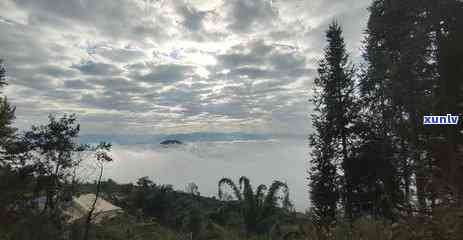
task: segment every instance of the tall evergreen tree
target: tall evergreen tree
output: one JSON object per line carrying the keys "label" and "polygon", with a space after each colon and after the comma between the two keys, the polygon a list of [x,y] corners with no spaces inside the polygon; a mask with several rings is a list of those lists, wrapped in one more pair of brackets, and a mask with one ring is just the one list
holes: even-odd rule
{"label": "tall evergreen tree", "polygon": [[433,177],[438,177],[433,179],[433,183],[439,183],[436,190],[447,188],[452,189],[453,195],[458,194],[460,200],[463,200],[463,188],[461,184],[463,180],[463,168],[460,167],[463,161],[463,128],[461,122],[461,114],[463,111],[463,81],[460,79],[463,74],[463,63],[461,60],[463,57],[463,28],[463,2],[456,0],[446,0],[436,1],[428,0],[424,2],[426,9],[426,20],[425,25],[432,42],[432,49],[433,62],[435,66],[435,82],[432,94],[433,99],[432,110],[433,115],[460,114],[460,123],[456,126],[433,126],[426,129],[431,132],[432,137],[427,145],[432,152],[434,168],[438,170],[433,172]]}
{"label": "tall evergreen tree", "polygon": [[[0,194],[0,212],[9,207],[9,205],[17,201],[23,193],[24,189],[27,184],[27,181],[22,181],[14,171],[9,166],[6,161],[8,149],[9,149],[11,144],[14,140],[16,129],[11,126],[15,117],[15,108],[9,104],[6,97],[0,97],[0,189],[2,189],[2,194]],[[6,70],[3,64],[3,60],[0,59],[0,88],[4,87],[7,83],[6,74]]]}
{"label": "tall evergreen tree", "polygon": [[428,14],[422,1],[375,0],[370,8],[371,15],[368,23],[365,58],[368,63],[367,75],[362,79],[361,90],[368,110],[376,116],[366,121],[378,127],[375,135],[383,140],[383,144],[388,144],[391,151],[383,153],[390,155],[384,157],[388,158],[397,168],[406,202],[412,199],[412,185],[416,186],[416,195],[418,199],[418,206],[422,211],[426,211],[428,195],[425,188],[430,180],[430,170],[432,166],[426,147],[426,143],[428,136],[422,125],[422,116],[428,112],[433,100],[430,94],[435,84],[435,73],[430,49],[432,46],[426,24]]}
{"label": "tall evergreen tree", "polygon": [[352,204],[353,188],[351,171],[353,166],[352,158],[353,140],[353,132],[351,127],[355,121],[358,111],[357,105],[355,101],[354,82],[354,70],[349,62],[341,28],[335,21],[329,27],[326,33],[328,44],[325,50],[324,58],[320,61],[318,71],[319,78],[315,79],[316,93],[312,101],[315,105],[315,112],[312,116],[316,132],[310,136],[310,143],[313,149],[311,162],[312,166],[309,174],[311,198],[314,214],[323,225],[331,224],[335,220],[336,208],[341,195],[347,219],[353,219]]}
{"label": "tall evergreen tree", "polygon": [[[1,154],[4,154],[5,149],[7,145],[11,142],[16,131],[16,129],[11,126],[13,121],[15,117],[15,108],[10,105],[6,97],[0,97],[0,148]],[[0,59],[0,87],[7,85],[6,72],[5,68],[3,64],[3,60]]]}
{"label": "tall evergreen tree", "polygon": [[[374,114],[370,117],[365,117],[366,129],[372,133],[368,136],[379,139],[383,148],[390,151],[380,151],[386,155],[378,155],[378,159],[389,159],[391,166],[395,166],[398,174],[405,203],[411,202],[416,196],[418,209],[424,214],[431,210],[438,197],[435,186],[440,180],[457,185],[458,179],[463,179],[462,169],[458,167],[461,162],[462,137],[461,124],[457,126],[422,126],[423,115],[444,115],[450,113],[457,114],[462,112],[463,100],[461,75],[463,67],[460,60],[463,55],[461,43],[463,39],[463,17],[460,13],[463,9],[463,3],[457,0],[425,1],[375,0],[370,8],[370,17],[367,31],[365,59],[369,65],[361,82],[362,98],[367,111]],[[443,177],[435,178],[436,173]],[[416,189],[416,194],[411,190]]]}

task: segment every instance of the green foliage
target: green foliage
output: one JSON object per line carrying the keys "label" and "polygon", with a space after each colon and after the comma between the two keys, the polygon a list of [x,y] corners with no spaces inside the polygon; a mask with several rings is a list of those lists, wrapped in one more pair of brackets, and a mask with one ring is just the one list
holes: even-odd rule
{"label": "green foliage", "polygon": [[[0,239],[14,240],[31,239],[83,239],[85,229],[89,230],[89,239],[373,239],[460,239],[463,234],[463,172],[461,167],[463,134],[462,125],[429,128],[422,126],[421,119],[423,115],[457,114],[463,112],[463,60],[463,2],[458,0],[374,0],[370,8],[370,16],[366,32],[364,58],[366,65],[359,77],[359,85],[355,86],[356,75],[354,67],[350,64],[341,28],[337,23],[331,24],[326,34],[328,43],[319,66],[314,99],[315,111],[313,123],[316,132],[309,137],[312,150],[310,182],[313,222],[299,221],[293,214],[287,184],[275,180],[270,186],[260,185],[254,190],[248,178],[242,176],[237,184],[225,177],[219,181],[219,199],[227,202],[200,196],[197,185],[190,183],[186,193],[174,191],[171,185],[157,184],[145,177],[139,179],[136,184],[118,184],[111,180],[101,182],[102,170],[96,184],[78,184],[72,176],[84,153],[94,154],[99,163],[111,162],[110,144],[102,143],[96,146],[78,144],[80,128],[75,115],[50,116],[48,123],[19,134],[12,125],[15,118],[15,108],[9,104],[6,97],[0,97]],[[124,209],[125,214],[116,218],[88,228],[81,221],[69,226],[62,215],[62,204],[65,198],[76,192],[96,192],[98,196],[101,191],[102,196]],[[46,211],[39,211],[31,199],[46,194]],[[0,88],[7,84],[6,69],[0,59]],[[231,187],[231,196],[222,191],[225,186]],[[227,199],[234,196],[236,200]]]}
{"label": "green foliage", "polygon": [[[461,26],[463,19],[457,12],[463,10],[461,1],[450,0],[438,1],[424,1],[374,0],[371,6],[366,39],[365,59],[368,64],[360,83],[361,96],[365,105],[363,120],[363,146],[359,150],[360,154],[371,159],[375,158],[396,170],[385,174],[391,176],[392,181],[378,178],[386,186],[379,190],[390,199],[392,204],[390,208],[396,208],[400,205],[405,206],[410,213],[413,207],[417,207],[423,214],[429,213],[432,207],[430,203],[444,195],[435,192],[443,186],[436,186],[436,182],[447,182],[443,185],[452,185],[458,189],[456,179],[463,179],[462,171],[457,169],[460,148],[462,136],[461,127],[422,126],[423,115],[441,115],[460,112],[463,101],[462,91],[461,70],[462,64],[456,59],[463,57],[463,50],[457,39],[461,42],[463,36],[457,26]],[[412,197],[418,198],[417,206],[410,206]],[[379,149],[381,154],[374,153],[370,150],[372,145]],[[446,177],[436,177],[436,172],[446,172]],[[445,149],[446,154],[441,154],[435,149]],[[416,194],[412,193],[415,187]]]}
{"label": "green foliage", "polygon": [[[336,23],[331,25],[326,34],[328,42],[324,57],[319,66],[314,99],[315,112],[313,124],[316,131],[311,136],[312,156],[309,180],[314,219],[319,225],[328,226],[324,231],[333,227],[333,222],[342,220],[336,216],[340,195],[343,211],[337,211],[351,221],[347,225],[342,221],[335,225],[340,233],[345,226],[351,235],[356,233],[353,225],[365,226],[368,221],[366,216],[396,222],[404,218],[413,222],[413,214],[417,208],[422,222],[431,216],[434,223],[440,213],[438,202],[447,207],[450,203],[461,203],[463,199],[463,170],[460,166],[463,154],[461,124],[457,126],[422,126],[423,115],[442,115],[461,112],[463,104],[462,83],[461,78],[463,66],[460,60],[463,56],[461,27],[463,22],[463,3],[457,0],[425,1],[375,0],[369,9],[370,15],[366,32],[364,58],[366,63],[359,77],[358,86],[354,84],[354,70],[349,65],[341,29]],[[354,238],[374,238],[364,230],[358,230],[365,235],[355,235]],[[376,228],[389,232],[389,223]],[[437,229],[443,226],[439,223],[428,227]],[[428,231],[420,231],[426,233],[419,236],[426,239]],[[359,224],[355,219],[366,222]],[[409,232],[418,227],[413,225]],[[411,225],[400,222],[404,226]]]}
{"label": "green foliage", "polygon": [[6,97],[0,97],[0,150],[4,155],[5,151],[5,147],[6,149],[10,143],[14,140],[14,136],[16,132],[15,128],[11,126],[13,123],[14,118],[15,120],[15,107],[12,107],[8,102]]}
{"label": "green foliage", "polygon": [[2,224],[0,227],[0,239],[11,240],[49,240],[47,239],[65,240],[65,234],[66,228],[63,216],[58,212],[39,213],[32,211],[24,211],[20,212],[16,212],[15,215],[16,221],[12,224]]}
{"label": "green foliage", "polygon": [[[6,154],[6,149],[11,143],[14,139],[16,130],[15,128],[11,126],[15,117],[15,107],[12,107],[8,102],[6,97],[0,97],[0,154],[2,155]],[[3,65],[3,60],[0,59],[0,88],[5,86],[7,84],[6,79],[6,71]],[[3,161],[3,156],[0,160],[0,166],[5,164]]]}
{"label": "green foliage", "polygon": [[204,229],[205,220],[200,208],[197,206],[195,206],[191,208],[187,217],[185,225],[187,232],[191,233],[192,237],[192,239],[201,239],[202,235],[203,235]]}
{"label": "green foliage", "polygon": [[227,185],[231,187],[233,191],[234,196],[236,197],[238,201],[241,201],[242,199],[242,195],[238,187],[231,179],[227,178],[224,178],[219,181],[219,188],[218,193],[219,199],[222,199],[223,197],[223,191],[221,186],[223,185]]}
{"label": "green foliage", "polygon": [[78,166],[79,163],[78,154],[84,152],[88,147],[77,142],[80,127],[74,115],[64,115],[60,118],[50,115],[48,124],[40,126],[32,126],[31,130],[24,133],[22,140],[26,148],[25,150],[28,161],[34,168],[35,173],[40,177],[35,192],[45,191],[47,199],[46,208],[54,209],[57,202],[62,195],[62,183],[68,182],[73,173],[70,170]]}
{"label": "green foliage", "polygon": [[391,165],[396,166],[397,172],[396,176],[403,185],[396,192],[403,192],[405,202],[410,201],[411,196],[410,192],[412,175],[417,173],[419,181],[415,182],[420,208],[426,208],[424,188],[429,175],[430,166],[427,164],[428,160],[422,159],[426,144],[423,140],[427,138],[422,125],[422,116],[431,111],[433,102],[432,96],[433,86],[436,82],[431,49],[431,41],[426,23],[426,11],[424,1],[374,1],[370,9],[371,13],[367,31],[365,59],[368,63],[366,74],[361,83],[363,96],[368,107],[367,111],[374,113],[378,118],[365,117],[370,124],[370,133],[369,138],[381,139],[383,148],[389,150],[384,152],[382,159],[389,159]]}
{"label": "green foliage", "polygon": [[327,229],[320,229],[317,224],[310,223],[300,224],[298,228],[292,231],[287,231],[284,235],[284,239],[300,239],[323,240],[349,240],[353,239],[376,240],[419,240],[461,239],[463,222],[463,208],[460,206],[447,206],[436,208],[433,217],[415,216],[404,217],[394,223],[389,220],[381,218],[375,218],[371,216],[363,216],[350,223],[344,219],[338,219],[337,224]]}
{"label": "green foliage", "polygon": [[[90,235],[90,240],[103,239],[123,240],[128,239],[138,240],[159,239],[178,239],[181,235],[174,232],[173,231],[161,226],[156,222],[149,219],[142,219],[141,221],[127,214],[122,214],[122,215],[97,225],[93,226]],[[82,239],[83,225],[79,224],[75,224],[71,227],[70,236],[71,240],[78,240]]]}
{"label": "green foliage", "polygon": [[6,85],[7,83],[6,74],[6,70],[5,68],[3,59],[0,59],[0,87],[2,87]]}
{"label": "green foliage", "polygon": [[326,33],[326,37],[328,42],[323,59],[319,62],[318,77],[315,81],[315,96],[311,99],[315,106],[315,114],[312,115],[315,132],[310,137],[310,143],[312,150],[311,168],[309,172],[311,198],[315,214],[320,224],[327,226],[334,222],[338,203],[341,196],[347,215],[352,216],[352,195],[353,189],[351,169],[352,165],[351,156],[353,137],[351,126],[355,120],[358,109],[354,96],[354,83],[353,79],[354,69],[349,63],[341,28],[335,21],[329,27]]}
{"label": "green foliage", "polygon": [[220,201],[200,196],[199,195],[174,191],[171,185],[156,184],[147,177],[143,177],[138,180],[136,185],[131,187],[128,185],[117,185],[118,190],[113,191],[112,195],[118,196],[119,200],[114,202],[127,209],[131,214],[156,218],[158,222],[163,225],[192,232],[200,233],[202,229],[208,220],[210,214],[220,206]]}
{"label": "green foliage", "polygon": [[246,231],[250,233],[261,233],[269,230],[271,226],[277,222],[277,217],[279,213],[278,208],[279,191],[283,191],[283,207],[287,208],[283,210],[289,210],[292,206],[289,200],[289,189],[285,183],[278,181],[274,181],[270,186],[266,194],[263,192],[267,189],[265,185],[259,185],[255,193],[248,178],[242,176],[239,180],[239,188],[231,179],[223,178],[220,180],[218,185],[219,189],[219,197],[223,197],[223,192],[222,187],[225,185],[229,186],[232,190],[237,200],[238,208],[243,219]]}
{"label": "green foliage", "polygon": [[[73,187],[77,182],[70,182],[74,171],[81,162],[82,153],[94,153],[96,158],[100,162],[112,161],[108,153],[111,144],[103,143],[93,147],[79,144],[77,140],[80,128],[74,115],[69,116],[65,115],[59,119],[50,115],[48,124],[39,126],[33,126],[31,130],[15,137],[5,146],[0,163],[0,187],[2,187],[2,194],[0,198],[0,216],[6,217],[6,221],[2,221],[2,234],[11,239],[64,239],[68,227],[63,215],[64,201],[73,195]],[[46,198],[45,206],[42,210],[35,201],[44,194]],[[22,231],[25,227],[29,231]]]}
{"label": "green foliage", "polygon": [[[2,193],[0,195],[0,215],[4,214],[6,215],[14,211],[15,206],[19,204],[23,204],[31,199],[31,193],[34,187],[34,179],[30,172],[24,169],[18,170],[14,170],[7,166],[5,167],[0,167],[0,189],[2,189]],[[7,219],[0,217],[0,224],[3,220],[7,220]]]}

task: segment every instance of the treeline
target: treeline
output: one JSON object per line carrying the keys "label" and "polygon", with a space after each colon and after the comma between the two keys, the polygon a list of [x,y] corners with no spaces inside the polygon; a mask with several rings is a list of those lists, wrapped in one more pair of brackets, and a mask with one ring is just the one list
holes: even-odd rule
{"label": "treeline", "polygon": [[[58,117],[50,114],[48,123],[37,126],[33,126],[28,130],[20,132],[12,126],[15,116],[15,108],[11,106],[6,97],[1,97],[0,102],[0,233],[0,239],[63,239],[67,222],[64,213],[65,203],[70,201],[76,193],[80,178],[77,174],[77,170],[85,164],[89,171],[98,173],[95,179],[85,179],[85,181],[96,181],[99,188],[105,163],[112,161],[110,156],[111,144],[102,142],[96,145],[80,144],[79,139],[80,126],[75,115],[65,115]],[[6,71],[0,59],[0,87],[6,86]],[[93,213],[89,212],[84,232],[88,232]],[[43,203],[43,208],[37,207]],[[98,196],[99,190],[94,193]],[[82,238],[87,240],[88,236]]]}
{"label": "treeline", "polygon": [[[202,228],[204,216],[220,205],[220,201],[177,192],[169,185],[157,185],[145,177],[139,179],[136,184],[118,184],[111,180],[103,181],[104,164],[113,160],[110,156],[111,144],[105,143],[94,145],[82,144],[79,140],[80,126],[75,115],[65,115],[58,117],[50,114],[48,123],[32,127],[28,130],[20,132],[12,126],[15,116],[15,108],[10,105],[6,97],[2,97],[0,106],[0,239],[22,240],[39,239],[74,239],[78,240],[99,239],[128,239],[147,232],[162,231],[165,236],[175,236],[175,232],[163,229],[158,225],[150,226],[154,223],[175,229],[179,232],[194,232],[195,237]],[[73,198],[84,193],[93,193],[98,198],[103,198],[123,208],[125,213],[120,224],[130,225],[124,233],[117,232],[117,226],[105,227],[94,224],[93,219],[98,213],[93,213],[95,206],[92,207],[88,215],[77,221],[69,222],[69,217],[65,212]],[[6,70],[0,61],[0,86],[6,85]],[[146,239],[153,239],[157,235],[149,235]],[[145,224],[149,227],[143,230]]]}
{"label": "treeline", "polygon": [[[197,239],[238,239],[255,237],[261,235],[282,237],[285,233],[279,228],[295,223],[295,212],[289,197],[289,187],[283,182],[275,181],[268,186],[261,184],[254,190],[248,178],[242,176],[237,184],[226,177],[217,182],[219,199],[201,197],[195,183],[188,184],[186,192],[174,191],[171,185],[156,184],[146,177],[142,177],[134,184],[119,184],[111,180],[104,180],[104,170],[106,162],[111,162],[111,145],[103,142],[97,145],[82,144],[79,140],[80,126],[75,115],[49,116],[48,123],[32,127],[28,130],[20,132],[12,126],[15,116],[15,109],[4,96],[0,102],[0,239],[18,240],[27,239],[74,239],[78,240],[101,239],[167,239],[174,238]],[[96,196],[87,213],[76,221],[68,221],[72,217],[65,213],[71,207],[73,198],[85,193],[92,193]],[[103,198],[123,209],[123,214],[110,221],[97,224],[93,221],[97,217],[96,206],[98,198]],[[0,86],[6,85],[6,71],[0,62]],[[229,186],[232,191],[225,191],[224,186]]]}
{"label": "treeline", "polygon": [[[103,196],[124,209],[129,214],[144,220],[142,222],[155,222],[175,230],[180,233],[189,233],[192,239],[224,239],[226,234],[233,235],[229,231],[238,236],[252,236],[270,234],[279,235],[271,230],[276,226],[282,226],[294,223],[294,212],[289,196],[289,189],[285,183],[276,180],[268,186],[261,184],[254,190],[249,179],[245,177],[240,178],[238,184],[227,178],[221,179],[218,184],[219,198],[201,196],[195,183],[188,184],[185,192],[174,191],[171,185],[156,184],[147,177],[142,177],[134,184],[118,184],[110,180],[101,183],[101,192]],[[96,184],[88,184],[80,187],[92,193]],[[225,186],[229,186],[231,191],[226,191]]]}
{"label": "treeline", "polygon": [[[300,234],[297,227],[301,223],[308,223],[309,218],[297,217],[289,197],[289,189],[285,183],[278,181],[274,181],[268,186],[261,184],[254,189],[249,179],[243,176],[236,182],[228,178],[221,179],[218,183],[218,198],[201,196],[195,183],[188,183],[184,191],[174,190],[171,185],[153,183],[148,177],[139,178],[135,183],[119,184],[110,179],[100,182],[100,193],[103,198],[123,208],[124,214],[94,227],[90,239],[248,239],[283,239],[287,236]],[[97,183],[78,184],[77,192],[96,192]],[[82,239],[78,230],[73,232],[72,239]]]}
{"label": "treeline", "polygon": [[317,224],[326,232],[339,222],[346,221],[351,224],[357,220],[366,216],[394,223],[408,217],[418,217],[423,224],[431,221],[442,208],[461,207],[463,199],[463,135],[461,119],[459,125],[423,125],[423,117],[429,115],[460,115],[463,111],[463,2],[456,0],[413,0],[409,1],[393,0],[374,0],[369,9],[370,14],[364,40],[363,59],[365,63],[359,66],[351,65],[339,23],[332,23],[326,33],[327,45],[318,69],[318,77],[315,81],[315,94],[312,100],[315,105],[313,124],[315,131],[310,137],[310,144],[312,148],[311,165],[309,172],[311,203],[311,211]]}
{"label": "treeline", "polygon": [[[135,225],[148,224],[146,225],[155,224],[168,228],[173,229],[178,233],[190,234],[193,239],[197,239],[205,234],[207,225],[210,225],[210,218],[222,204],[219,200],[200,196],[197,187],[194,183],[189,184],[195,187],[188,188],[186,192],[175,191],[171,185],[157,184],[152,181],[147,177],[140,177],[135,184],[119,184],[110,179],[100,182],[100,189],[101,197],[122,208],[126,217],[129,216],[135,220],[130,222],[125,219],[125,224],[132,225],[126,229],[133,229]],[[84,184],[79,184],[77,188],[79,193],[95,192],[98,185],[95,183],[86,183]],[[130,239],[138,235],[148,234],[144,229],[139,232],[124,232],[120,239]],[[107,227],[104,231],[116,231],[111,227]],[[156,238],[154,235],[148,235],[151,237],[146,236],[142,239]],[[83,239],[74,234],[73,239]],[[111,234],[110,238],[115,238],[115,234]],[[94,238],[99,239],[93,232]]]}
{"label": "treeline", "polygon": [[[58,117],[50,114],[48,123],[32,127],[28,130],[20,132],[12,126],[15,116],[14,109],[3,96],[0,107],[0,191],[0,239],[18,240],[27,239],[74,239],[78,240],[101,239],[239,239],[263,236],[267,238],[280,238],[294,230],[281,231],[282,227],[296,224],[295,212],[289,197],[289,187],[283,182],[275,181],[269,186],[261,184],[254,190],[248,177],[240,177],[238,184],[225,177],[218,182],[219,199],[200,196],[198,188],[194,183],[188,184],[185,192],[174,191],[171,185],[156,184],[147,177],[142,177],[134,184],[119,184],[111,180],[103,180],[105,163],[111,162],[111,145],[103,142],[97,145],[82,144],[79,140],[80,126],[75,115],[65,115]],[[96,197],[85,216],[73,221],[69,221],[70,217],[66,212],[71,206],[73,197],[88,193],[94,193]],[[109,219],[97,224],[93,221],[98,214],[96,204],[98,198],[103,198],[122,208],[124,212],[113,219]],[[1,85],[6,85],[6,71],[0,63]],[[225,191],[224,186],[229,186],[231,191]]]}

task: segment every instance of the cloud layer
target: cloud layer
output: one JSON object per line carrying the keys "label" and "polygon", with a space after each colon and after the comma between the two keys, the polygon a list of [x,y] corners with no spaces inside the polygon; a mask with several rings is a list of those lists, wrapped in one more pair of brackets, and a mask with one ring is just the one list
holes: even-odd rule
{"label": "cloud layer", "polygon": [[[115,145],[114,150],[114,162],[106,166],[105,177],[111,178],[119,182],[134,182],[142,176],[148,176],[157,183],[173,184],[176,190],[184,190],[187,183],[192,182],[197,183],[202,196],[217,196],[217,182],[224,177],[228,177],[236,181],[242,176],[248,176],[254,186],[261,184],[268,184],[277,179],[286,182],[290,188],[290,195],[298,211],[304,211],[308,206],[308,193],[306,189],[305,175],[301,173],[295,173],[307,168],[306,161],[298,161],[305,156],[306,148],[293,142],[280,141],[276,142],[256,141],[252,142],[196,142],[181,146],[169,148],[148,146],[123,146]],[[88,171],[82,171],[82,175],[87,177]]]}
{"label": "cloud layer", "polygon": [[77,112],[85,131],[95,134],[147,134],[216,131],[268,133],[278,135],[306,135],[309,127],[308,112],[311,108],[308,104],[317,61],[323,51],[325,28],[335,18],[344,26],[348,48],[355,60],[359,55],[361,35],[367,14],[368,0],[354,1],[245,0],[215,1],[189,0],[68,0],[5,0],[0,2],[0,57],[6,61],[10,85],[5,92],[17,107],[18,125],[22,129],[33,123],[43,122],[49,112]]}

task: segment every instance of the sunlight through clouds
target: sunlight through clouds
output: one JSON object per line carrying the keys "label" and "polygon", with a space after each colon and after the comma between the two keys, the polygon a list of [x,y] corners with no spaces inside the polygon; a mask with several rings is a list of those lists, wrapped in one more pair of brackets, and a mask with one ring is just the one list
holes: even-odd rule
{"label": "sunlight through clouds", "polygon": [[[355,58],[360,55],[360,46],[349,42],[359,43],[367,15],[367,0],[326,1],[272,0],[104,0],[2,0],[0,4],[0,58],[4,59],[8,72],[9,86],[4,90],[10,100],[17,108],[16,126],[20,129],[45,122],[49,113],[78,113],[83,135],[94,134],[100,137],[137,134],[141,136],[182,132],[236,132],[263,133],[278,137],[297,139],[299,146],[305,145],[304,140],[311,130],[308,115],[311,108],[308,103],[318,60],[323,51],[325,28],[334,18],[345,24],[345,35],[349,50]],[[306,161],[303,155],[294,161]]]}

